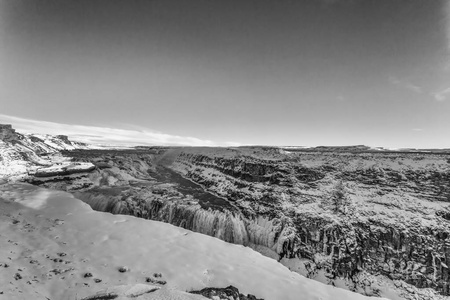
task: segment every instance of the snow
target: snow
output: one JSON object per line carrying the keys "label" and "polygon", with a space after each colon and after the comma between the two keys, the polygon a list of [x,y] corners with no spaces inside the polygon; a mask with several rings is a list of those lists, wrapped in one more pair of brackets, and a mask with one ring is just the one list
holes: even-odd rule
{"label": "snow", "polygon": [[[145,293],[137,299],[203,299],[199,296],[184,293],[188,291],[211,287],[235,286],[244,294],[251,294],[267,300],[297,300],[301,294],[302,299],[331,300],[361,300],[367,297],[313,281],[289,270],[281,264],[246,247],[226,243],[217,239],[163,223],[126,216],[95,212],[89,206],[65,192],[49,190],[25,184],[0,184],[0,265],[0,299],[79,299],[101,292],[116,291],[124,298],[131,293],[139,293],[154,287],[145,284],[145,278],[159,272],[167,284],[152,292]],[[124,273],[118,272],[118,267],[126,267],[130,270]],[[21,274],[22,279],[14,280],[15,273]],[[83,278],[86,272],[92,273],[93,277]],[[95,284],[94,278],[103,280]],[[10,267],[4,268],[5,262]]]}
{"label": "snow", "polygon": [[[119,300],[126,300],[132,298],[139,298],[139,300],[200,300],[205,299],[203,296],[191,294],[187,292],[183,292],[178,290],[156,286],[144,284],[138,284],[134,285],[124,285],[112,287],[100,292],[92,296],[99,297],[93,299],[113,299],[107,297],[109,295],[118,295],[114,299]],[[88,298],[83,298],[86,300],[91,300]]]}
{"label": "snow", "polygon": [[94,166],[90,166],[79,164],[75,166],[70,162],[70,158],[64,157],[58,152],[61,150],[86,149],[92,149],[99,148],[94,146],[80,143],[72,142],[67,143],[66,140],[50,135],[45,135],[21,134],[17,133],[18,138],[13,142],[5,142],[0,139],[0,178],[11,180],[16,180],[26,177],[28,172],[34,173],[39,169],[45,170],[45,167],[49,167],[59,164],[56,168],[61,167],[68,167],[75,171],[82,169],[88,169]]}
{"label": "snow", "polygon": [[94,164],[87,162],[88,163],[80,162],[74,163],[70,161],[65,161],[49,167],[37,168],[34,172],[30,172],[37,176],[41,175],[42,176],[50,176],[55,174],[60,173],[66,172],[73,173],[85,172],[91,170],[95,167]]}

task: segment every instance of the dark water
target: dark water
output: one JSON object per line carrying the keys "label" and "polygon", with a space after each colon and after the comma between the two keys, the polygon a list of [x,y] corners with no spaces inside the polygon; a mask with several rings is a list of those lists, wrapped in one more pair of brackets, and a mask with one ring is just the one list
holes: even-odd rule
{"label": "dark water", "polygon": [[166,167],[163,166],[159,166],[156,168],[157,172],[153,172],[149,171],[149,174],[159,182],[164,183],[175,183],[177,191],[181,192],[184,196],[191,195],[198,201],[202,208],[206,209],[210,208],[214,210],[218,210],[223,211],[224,209],[234,211],[237,209],[227,200],[219,197],[213,194],[206,191],[199,185],[191,181],[184,178],[180,175],[174,171]]}

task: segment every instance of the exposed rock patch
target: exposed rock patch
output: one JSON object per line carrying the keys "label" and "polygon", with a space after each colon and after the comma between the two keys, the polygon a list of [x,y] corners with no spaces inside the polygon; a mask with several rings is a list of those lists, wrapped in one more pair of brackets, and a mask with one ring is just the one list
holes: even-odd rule
{"label": "exposed rock patch", "polygon": [[263,300],[265,299],[257,298],[253,295],[248,294],[247,296],[241,294],[237,288],[233,286],[229,286],[225,288],[205,288],[199,291],[192,291],[189,293],[197,294],[201,295],[207,298],[217,300],[227,300],[231,299],[240,300]]}

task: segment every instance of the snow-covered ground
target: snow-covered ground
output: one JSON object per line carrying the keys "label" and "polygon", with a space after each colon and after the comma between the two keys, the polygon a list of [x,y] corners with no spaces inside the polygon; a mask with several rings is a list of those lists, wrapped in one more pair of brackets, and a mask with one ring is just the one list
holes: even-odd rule
{"label": "snow-covered ground", "polygon": [[89,169],[94,166],[91,164],[73,164],[69,158],[64,157],[60,154],[60,150],[88,149],[95,149],[99,147],[71,141],[63,136],[39,135],[16,133],[16,139],[12,141],[7,142],[0,140],[0,178],[11,180],[17,180],[26,177],[28,173],[39,174],[39,172],[75,172]]}
{"label": "snow-covered ground", "polygon": [[[235,286],[244,294],[251,294],[267,300],[311,299],[322,300],[361,300],[367,297],[317,282],[290,271],[281,264],[246,247],[226,243],[217,239],[163,223],[126,216],[95,212],[86,204],[67,193],[40,188],[26,184],[2,184],[0,188],[0,299],[59,299],[80,299],[106,289],[124,296],[137,295],[136,299],[203,299],[185,292],[206,287],[218,287]],[[167,281],[166,286],[157,283],[147,284],[147,278],[155,280],[154,274],[162,274],[156,279]],[[126,272],[118,272],[122,266]]]}

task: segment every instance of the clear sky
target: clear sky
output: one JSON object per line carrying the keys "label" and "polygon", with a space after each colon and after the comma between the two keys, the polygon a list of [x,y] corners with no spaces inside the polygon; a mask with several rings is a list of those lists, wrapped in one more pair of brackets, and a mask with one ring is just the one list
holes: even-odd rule
{"label": "clear sky", "polygon": [[7,122],[19,129],[38,132],[51,127],[56,131],[86,137],[90,134],[101,140],[109,140],[109,134],[120,132],[136,137],[136,141],[152,143],[224,145],[228,143],[276,145],[344,145],[365,144],[371,146],[437,148],[450,147],[450,2],[438,0],[201,0],[106,1],[78,0],[0,0],[0,122]]}

